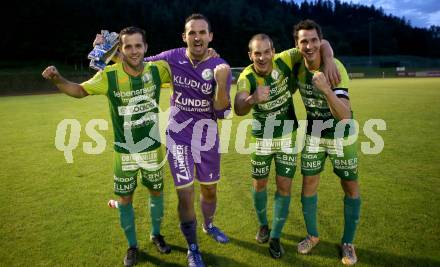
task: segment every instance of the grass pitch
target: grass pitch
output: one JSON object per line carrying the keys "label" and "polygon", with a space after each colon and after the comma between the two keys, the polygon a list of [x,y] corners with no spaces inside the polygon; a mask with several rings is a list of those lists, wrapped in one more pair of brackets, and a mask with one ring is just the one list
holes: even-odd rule
{"label": "grass pitch", "polygon": [[[106,99],[98,96],[79,100],[61,94],[49,95],[6,97],[0,98],[0,117],[2,125],[0,129],[1,163],[0,173],[1,185],[0,266],[121,266],[127,244],[119,225],[118,212],[106,206],[107,200],[113,197],[112,161],[112,134]],[[359,143],[370,141],[361,130],[366,121],[373,118],[386,120],[386,131],[378,131],[385,143],[384,151],[377,155],[359,154],[362,204],[361,217],[355,242],[360,266],[440,266],[440,158],[438,154],[440,150],[440,78],[420,78],[416,79],[368,79],[352,81],[350,91],[352,106],[361,127]],[[254,239],[257,225],[250,194],[251,185],[249,156],[236,153],[234,133],[229,142],[229,152],[222,155],[222,180],[218,188],[219,203],[215,222],[230,236],[232,243],[225,245],[217,244],[198,229],[199,241],[206,266],[340,266],[338,245],[342,234],[343,216],[343,192],[328,163],[322,176],[319,191],[318,225],[322,241],[310,255],[304,256],[296,254],[296,244],[305,234],[300,202],[301,179],[299,170],[295,173],[290,214],[281,238],[287,254],[280,260],[273,260],[268,253],[267,245],[258,245]],[[165,192],[165,213],[162,232],[174,250],[168,255],[160,255],[146,237],[149,233],[148,192],[140,184],[135,194],[136,223],[141,255],[139,266],[186,266],[186,244],[179,230],[176,212],[176,198],[169,170],[166,165]],[[73,153],[74,163],[68,165],[62,153],[55,148],[54,142],[57,124],[65,118],[77,119],[82,126],[80,143]],[[85,124],[92,119],[104,119],[109,121],[109,130],[99,132],[108,139],[104,153],[97,155],[84,154],[82,143],[92,141],[85,133]],[[269,221],[271,217],[274,189],[273,177],[269,187]],[[295,94],[298,117],[304,119],[305,113],[299,98]],[[167,107],[169,91],[163,90],[162,106]],[[232,120],[232,134],[242,118],[235,116]],[[197,199],[199,227],[202,220]]]}

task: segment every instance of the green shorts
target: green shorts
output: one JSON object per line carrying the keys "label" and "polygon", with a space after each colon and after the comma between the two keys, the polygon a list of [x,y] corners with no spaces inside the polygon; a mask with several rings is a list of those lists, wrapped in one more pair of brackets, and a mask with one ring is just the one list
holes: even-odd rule
{"label": "green shorts", "polygon": [[252,141],[256,144],[256,149],[251,155],[252,178],[257,179],[263,179],[268,177],[272,160],[273,158],[275,162],[276,175],[293,179],[297,164],[296,162],[297,158],[297,152],[294,150],[296,137],[296,131],[294,131],[291,136],[284,136],[279,138],[269,139],[258,138],[252,137]]}
{"label": "green shorts", "polygon": [[333,170],[336,175],[342,179],[347,180],[356,180],[358,177],[358,166],[357,147],[357,143],[346,145],[347,141],[347,138],[328,139],[329,138],[319,138],[306,135],[305,144],[301,157],[301,171],[304,176],[311,176],[319,174],[323,171],[326,158],[328,154],[333,166]]}
{"label": "green shorts", "polygon": [[137,179],[138,173],[140,170],[142,184],[148,188],[155,191],[163,191],[163,166],[165,162],[163,154],[163,148],[160,147],[154,150],[146,152],[131,154],[127,154],[114,152],[114,191],[116,195],[125,196],[133,194],[137,186]]}

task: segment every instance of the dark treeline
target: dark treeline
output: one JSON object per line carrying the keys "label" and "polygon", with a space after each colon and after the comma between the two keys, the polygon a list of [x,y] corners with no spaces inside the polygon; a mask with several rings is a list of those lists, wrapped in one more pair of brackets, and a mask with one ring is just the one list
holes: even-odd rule
{"label": "dark treeline", "polygon": [[40,61],[56,60],[71,64],[82,62],[86,64],[86,56],[96,33],[103,29],[117,32],[126,26],[137,25],[147,30],[147,37],[149,44],[149,55],[168,49],[183,46],[181,36],[185,17],[194,12],[204,13],[211,21],[214,34],[213,47],[233,65],[244,65],[248,63],[247,54],[247,42],[253,34],[261,32],[269,34],[273,39],[277,50],[293,47],[292,26],[301,19],[310,18],[315,20],[323,26],[324,37],[330,41],[337,55],[356,56],[367,56],[370,52],[370,35],[372,55],[412,55],[426,57],[440,57],[440,26],[424,29],[411,27],[405,19],[385,14],[382,9],[335,1],[319,1],[298,5],[294,3],[277,0],[203,0],[185,1],[171,0],[167,1],[147,0],[42,0],[25,3],[18,1],[3,10],[3,26],[5,30],[0,41],[0,47],[4,52],[3,61],[7,62],[27,60]]}

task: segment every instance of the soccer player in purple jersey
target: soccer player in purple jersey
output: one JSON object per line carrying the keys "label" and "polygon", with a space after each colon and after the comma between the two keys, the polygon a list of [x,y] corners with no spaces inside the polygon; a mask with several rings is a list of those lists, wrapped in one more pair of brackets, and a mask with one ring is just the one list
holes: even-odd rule
{"label": "soccer player in purple jersey", "polygon": [[167,130],[167,137],[168,159],[178,195],[178,210],[181,230],[188,243],[188,266],[204,266],[198,247],[196,235],[196,217],[194,207],[194,177],[199,181],[201,189],[200,201],[202,213],[204,218],[203,231],[213,237],[217,242],[226,243],[230,240],[213,224],[213,220],[217,204],[217,184],[220,178],[220,161],[217,119],[222,119],[231,110],[229,92],[232,78],[229,66],[222,58],[212,58],[208,56],[208,46],[213,37],[209,22],[206,17],[200,14],[193,14],[186,19],[184,31],[182,37],[187,47],[170,50],[146,59],[147,61],[160,60],[166,60],[171,67],[173,86],[173,94],[170,101],[171,105],[170,121]]}
{"label": "soccer player in purple jersey", "polygon": [[[223,59],[210,57],[208,53],[208,46],[213,37],[209,22],[206,17],[200,14],[192,14],[186,20],[182,38],[188,47],[173,49],[145,59],[149,61],[166,60],[171,67],[173,85],[173,94],[170,101],[171,109],[167,135],[168,160],[178,196],[178,211],[180,222],[180,228],[188,243],[188,266],[205,266],[198,248],[196,233],[197,224],[194,207],[194,177],[199,181],[201,188],[200,202],[204,219],[203,230],[219,243],[229,243],[228,237],[213,224],[217,201],[217,184],[220,178],[220,162],[218,130],[216,121],[225,117],[231,109],[229,92],[232,78],[230,68]],[[100,41],[97,35],[95,43]]]}

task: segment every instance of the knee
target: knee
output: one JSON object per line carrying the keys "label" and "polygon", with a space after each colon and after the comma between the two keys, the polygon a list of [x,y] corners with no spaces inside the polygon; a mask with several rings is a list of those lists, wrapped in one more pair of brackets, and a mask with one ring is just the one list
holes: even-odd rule
{"label": "knee", "polygon": [[267,179],[254,179],[253,181],[253,185],[254,189],[256,192],[260,192],[265,190],[267,186]]}
{"label": "knee", "polygon": [[280,195],[285,196],[286,196],[290,195],[292,180],[291,178],[281,176],[277,176],[276,179],[277,191]]}
{"label": "knee", "polygon": [[353,198],[358,198],[359,196],[359,186],[356,180],[352,181],[341,180],[341,183],[345,193],[348,197]]}
{"label": "knee", "polygon": [[159,197],[162,193],[162,191],[158,191],[150,190],[149,189],[150,195],[157,197]]}
{"label": "knee", "polygon": [[302,190],[302,194],[308,196],[316,194],[317,189],[319,182],[319,176],[304,176],[303,179]]}
{"label": "knee", "polygon": [[132,195],[127,195],[129,196],[120,196],[120,202],[122,205],[126,205],[130,203],[132,203],[133,199]]}
{"label": "knee", "polygon": [[202,185],[201,188],[201,193],[204,200],[215,200],[216,198],[216,185]]}
{"label": "knee", "polygon": [[280,195],[285,196],[291,195],[290,194],[291,190],[291,186],[289,185],[285,185],[286,184],[282,185],[278,185],[277,187],[277,191]]}
{"label": "knee", "polygon": [[194,199],[194,192],[192,188],[185,188],[183,189],[178,189],[177,191],[178,199],[178,203],[179,207],[190,209],[193,207]]}
{"label": "knee", "polygon": [[303,179],[303,186],[306,187],[312,187],[316,186],[317,182],[318,182],[317,178],[316,178],[313,176],[305,176]]}

